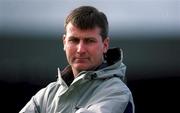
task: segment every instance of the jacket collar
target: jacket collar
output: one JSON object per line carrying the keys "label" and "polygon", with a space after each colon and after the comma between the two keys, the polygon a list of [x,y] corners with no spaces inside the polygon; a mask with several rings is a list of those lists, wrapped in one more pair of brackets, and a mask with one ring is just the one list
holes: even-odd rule
{"label": "jacket collar", "polygon": [[[79,73],[79,77],[80,75],[82,78],[82,74],[83,76],[83,78],[88,79],[104,79],[116,76],[116,77],[120,77],[120,78],[124,79],[126,67],[122,62],[123,57],[122,50],[119,48],[113,48],[109,49],[105,55],[105,57],[106,63],[104,63],[97,68],[95,69],[97,70],[89,71],[83,71]],[[68,86],[71,84],[74,79],[74,77],[72,71],[71,66],[68,65],[64,70],[60,72],[59,70],[58,74],[58,78],[59,77],[65,81]]]}

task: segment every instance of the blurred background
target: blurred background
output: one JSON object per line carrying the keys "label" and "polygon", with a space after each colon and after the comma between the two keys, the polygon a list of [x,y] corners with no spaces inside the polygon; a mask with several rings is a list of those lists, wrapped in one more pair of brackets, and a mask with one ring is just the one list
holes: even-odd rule
{"label": "blurred background", "polygon": [[57,68],[63,69],[67,64],[62,44],[62,40],[61,38],[64,32],[63,24],[65,18],[70,11],[75,8],[82,5],[90,5],[94,6],[105,13],[108,17],[110,28],[109,35],[111,38],[111,47],[117,46],[123,49],[124,53],[124,62],[127,66],[127,70],[126,74],[127,78],[127,83],[133,94],[136,107],[136,113],[154,113],[165,112],[170,113],[179,110],[175,102],[179,102],[180,70],[180,0],[99,0],[31,0],[0,0],[0,74],[1,102],[0,100],[2,110],[8,113],[14,113],[19,111],[30,99],[38,90],[44,87],[51,82],[56,80]]}

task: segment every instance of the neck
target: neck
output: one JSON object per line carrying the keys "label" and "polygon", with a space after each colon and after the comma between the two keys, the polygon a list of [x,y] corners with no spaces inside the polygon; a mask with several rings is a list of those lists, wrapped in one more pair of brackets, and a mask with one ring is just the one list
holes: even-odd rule
{"label": "neck", "polygon": [[109,64],[105,63],[101,63],[101,64],[93,68],[86,70],[80,70],[72,69],[72,71],[75,79],[77,77],[80,72],[85,71],[92,71],[100,69],[105,67]]}
{"label": "neck", "polygon": [[85,70],[81,70],[73,69],[72,67],[72,71],[75,79],[79,74],[80,72],[85,71],[92,71],[96,69],[98,67],[100,66],[98,66],[96,67],[94,67],[90,69]]}
{"label": "neck", "polygon": [[81,71],[80,71],[73,69],[72,69],[74,77],[75,79]]}

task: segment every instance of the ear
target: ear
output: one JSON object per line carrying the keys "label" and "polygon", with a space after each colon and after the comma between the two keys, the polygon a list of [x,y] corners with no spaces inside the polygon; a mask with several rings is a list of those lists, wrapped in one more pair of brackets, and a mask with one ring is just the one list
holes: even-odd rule
{"label": "ear", "polygon": [[103,44],[104,48],[103,46],[103,52],[106,53],[109,47],[110,38],[108,37],[104,39]]}
{"label": "ear", "polygon": [[65,52],[66,49],[66,35],[64,33],[63,38],[63,48]]}

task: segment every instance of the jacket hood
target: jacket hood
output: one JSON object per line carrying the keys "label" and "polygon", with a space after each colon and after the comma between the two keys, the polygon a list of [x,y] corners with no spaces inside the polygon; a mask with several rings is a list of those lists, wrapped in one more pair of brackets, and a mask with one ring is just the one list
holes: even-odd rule
{"label": "jacket hood", "polygon": [[85,72],[81,72],[80,74],[85,73],[87,73],[87,77],[86,75],[85,78],[98,79],[103,79],[110,78],[115,76],[116,77],[120,77],[123,81],[124,79],[126,70],[126,66],[122,63],[123,58],[123,54],[122,49],[118,48],[112,48],[108,50],[106,56],[105,54],[105,59],[108,65],[107,67],[100,69],[96,71],[89,71],[88,74],[85,70]]}

